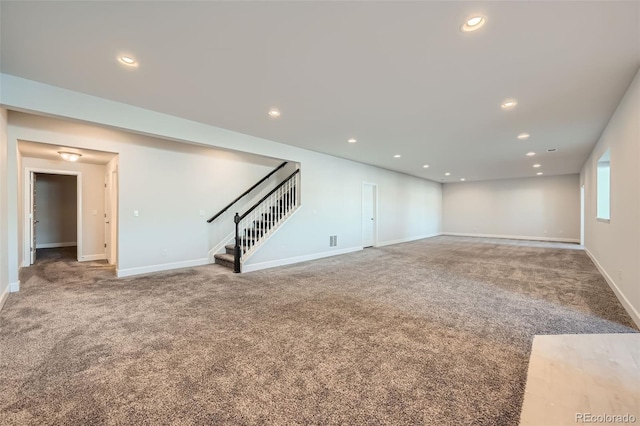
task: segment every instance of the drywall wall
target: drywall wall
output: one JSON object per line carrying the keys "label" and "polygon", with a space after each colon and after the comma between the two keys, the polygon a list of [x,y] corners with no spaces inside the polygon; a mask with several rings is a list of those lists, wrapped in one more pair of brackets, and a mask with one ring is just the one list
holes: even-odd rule
{"label": "drywall wall", "polygon": [[579,242],[580,234],[580,192],[578,175],[522,178],[476,182],[449,183],[443,185],[443,232],[447,234],[460,235],[490,236],[573,242]]}
{"label": "drywall wall", "polygon": [[35,218],[38,222],[36,229],[36,248],[46,248],[76,246],[77,242],[77,191],[76,176],[48,174],[36,174],[36,207]]}
{"label": "drywall wall", "polygon": [[[301,164],[302,200],[303,206],[287,224],[287,233],[278,233],[261,250],[261,259],[257,254],[251,260],[260,267],[335,254],[345,251],[361,249],[361,188],[363,180],[380,184],[381,199],[393,199],[395,203],[381,204],[378,228],[378,244],[416,239],[439,233],[441,224],[441,188],[440,184],[294,147],[110,101],[23,79],[2,75],[2,82],[7,88],[2,95],[2,102],[17,109],[74,119],[57,125],[41,117],[29,121],[10,113],[10,133],[15,128],[15,137],[22,137],[26,140],[86,147],[120,153],[119,258],[118,268],[123,275],[202,263],[212,242],[199,238],[209,230],[198,216],[198,210],[215,211],[213,207],[231,199],[225,191],[235,184],[240,171],[228,170],[213,182],[202,169],[211,170],[211,165],[196,158],[192,161],[175,153],[169,156],[157,156],[151,141],[144,151],[119,145],[122,136],[110,135],[117,132],[101,127],[77,131],[78,120],[172,140],[244,152],[266,157],[290,160]],[[339,235],[339,246],[329,249],[328,235]],[[270,250],[267,256],[268,244],[287,250]],[[212,185],[197,184],[192,188],[189,183],[204,181]],[[400,199],[404,187],[413,188]],[[139,210],[140,217],[133,217],[133,210]],[[242,192],[234,189],[231,194]]]}
{"label": "drywall wall", "polygon": [[[83,216],[95,237],[91,239],[83,231],[83,246],[87,255],[94,254],[93,247],[97,247],[104,259],[104,185],[107,168],[112,172],[117,166],[118,178],[117,257],[120,276],[209,262],[208,252],[213,242],[227,235],[232,229],[232,212],[209,225],[206,220],[278,165],[280,160],[173,142],[80,123],[36,116],[10,111],[9,138],[39,142],[57,147],[90,148],[119,154],[116,162],[98,166],[84,163],[82,158],[76,164],[63,161],[23,158],[24,168],[33,167],[83,171],[83,181],[87,167],[99,167],[100,171],[95,174],[96,186],[88,196],[96,196],[95,203],[85,205],[83,196]],[[83,184],[83,195],[88,186]]]}
{"label": "drywall wall", "polygon": [[9,290],[8,269],[8,236],[7,238],[8,223],[7,218],[9,205],[7,195],[7,110],[0,107],[0,309],[1,309],[8,295]]}
{"label": "drywall wall", "polygon": [[[584,186],[585,198],[585,248],[618,296],[621,302],[640,327],[640,88],[640,69],[581,171],[581,182]],[[596,219],[596,173],[598,160],[606,150],[610,150],[610,219],[608,223]]]}
{"label": "drywall wall", "polygon": [[[81,238],[78,242],[78,260],[84,261],[105,259],[104,242],[104,186],[105,166],[93,164],[36,158],[22,156],[22,166],[23,186],[26,181],[26,173],[31,169],[39,172],[48,171],[55,171],[79,173],[82,200],[80,212],[81,232]],[[28,209],[23,209],[23,214],[21,218],[23,233],[21,240],[23,241],[23,266],[28,266],[29,236]],[[28,206],[28,191],[23,191],[21,199],[24,206]],[[77,191],[75,186],[69,195],[75,198]],[[67,213],[77,216],[77,211]],[[37,219],[42,221],[39,214]],[[75,182],[75,175],[71,177]],[[38,238],[37,243],[41,243]]]}

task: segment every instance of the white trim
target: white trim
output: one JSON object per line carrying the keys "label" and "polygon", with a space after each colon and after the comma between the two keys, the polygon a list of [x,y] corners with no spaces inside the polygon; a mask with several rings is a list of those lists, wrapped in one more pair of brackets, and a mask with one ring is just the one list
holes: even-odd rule
{"label": "white trim", "polygon": [[378,244],[374,247],[380,247],[397,244],[409,242],[424,239],[430,238],[442,235],[441,233],[433,233],[435,234],[430,234],[412,237],[409,237],[401,239],[386,241]]}
{"label": "white trim", "polygon": [[31,212],[30,200],[31,200],[30,186],[24,183],[30,181],[30,173],[42,173],[60,175],[71,175],[76,176],[77,188],[76,203],[77,201],[77,245],[77,260],[81,261],[83,249],[82,246],[82,172],[78,171],[50,169],[35,167],[24,167],[23,196],[23,267],[29,267],[31,264],[31,253],[30,251],[32,242],[30,218]]}
{"label": "white trim", "polygon": [[16,281],[18,282],[10,283],[9,286],[9,292],[11,293],[18,292],[20,289],[20,281]]}
{"label": "white trim", "polygon": [[378,227],[379,217],[379,208],[378,187],[377,183],[363,181],[361,188],[361,195],[360,199],[361,203],[361,241],[364,247],[364,236],[363,232],[364,226],[364,185],[371,186],[373,191],[373,198],[374,207],[373,205],[374,215],[373,240],[372,246],[365,246],[368,247],[378,247],[378,237],[379,231]]}
{"label": "white trim", "polygon": [[334,256],[340,255],[362,250],[362,247],[354,247],[350,248],[329,251],[294,257],[246,265],[243,265],[242,269],[242,273],[251,272],[260,270],[270,268],[292,264]]}
{"label": "white trim", "polygon": [[100,254],[86,255],[79,257],[78,261],[80,262],[89,261],[106,260],[106,253],[102,253]]}
{"label": "white trim", "polygon": [[213,248],[208,252],[208,257],[210,261],[210,262],[214,262],[215,260],[214,256],[222,251],[225,247],[227,245],[233,242],[235,233],[236,232],[232,231],[227,236],[223,238],[221,242],[219,243]]}
{"label": "white trim", "polygon": [[36,247],[37,249],[46,248],[55,248],[72,247],[77,245],[77,242],[63,242],[59,243],[49,243],[37,244]]}
{"label": "white trim", "polygon": [[613,279],[609,276],[605,269],[601,266],[593,254],[586,248],[584,250],[592,261],[596,267],[605,279],[612,290],[627,312],[638,327],[640,328],[640,314],[636,308],[631,304],[624,294],[616,284]]}
{"label": "white trim", "polygon": [[254,245],[255,249],[252,248],[252,251],[242,255],[241,260],[241,272],[245,272],[244,267],[245,262],[251,258],[258,250],[261,246],[269,240],[277,231],[281,227],[287,222],[304,206],[299,205],[294,208],[295,209],[287,214],[284,219],[282,219],[278,222],[276,226],[270,228],[268,233],[260,239],[260,243],[255,246]]}
{"label": "white trim", "polygon": [[8,297],[10,291],[9,290],[9,286],[7,286],[2,294],[1,296],[0,294],[0,311],[1,311]]}
{"label": "white trim", "polygon": [[211,264],[211,261],[207,258],[193,260],[169,263],[165,264],[159,264],[141,267],[125,269],[117,269],[116,272],[117,277],[124,277],[145,274],[175,269],[193,267]]}
{"label": "white trim", "polygon": [[579,244],[581,240],[572,238],[546,237],[523,236],[507,235],[482,234],[470,233],[444,232],[440,235],[459,236],[472,237],[495,238],[506,239],[525,240],[538,241],[557,242],[574,243]]}

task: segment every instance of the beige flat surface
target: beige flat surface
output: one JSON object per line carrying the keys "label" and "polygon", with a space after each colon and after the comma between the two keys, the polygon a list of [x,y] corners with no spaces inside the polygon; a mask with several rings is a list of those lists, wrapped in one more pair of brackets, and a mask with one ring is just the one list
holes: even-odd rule
{"label": "beige flat surface", "polygon": [[[529,366],[525,394],[520,422],[520,426],[546,426],[588,424],[588,415],[597,416],[632,416],[636,420],[627,424],[640,424],[640,333],[631,334],[598,334],[535,336]],[[624,424],[624,418],[611,417],[598,419],[597,424]],[[592,418],[590,423],[595,423]]]}

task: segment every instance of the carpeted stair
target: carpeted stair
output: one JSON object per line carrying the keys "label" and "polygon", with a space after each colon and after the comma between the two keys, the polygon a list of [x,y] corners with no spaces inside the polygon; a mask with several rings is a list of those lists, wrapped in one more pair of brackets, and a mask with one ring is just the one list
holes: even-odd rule
{"label": "carpeted stair", "polygon": [[[260,219],[253,222],[252,227],[244,229],[241,234],[241,247],[244,253],[262,238],[270,234],[272,229],[279,223],[279,221],[295,208],[295,187],[293,187],[290,193],[284,194],[276,203],[276,205],[270,207],[267,213],[263,213]],[[214,254],[215,263],[233,269],[234,267],[234,245],[225,245],[225,253]]]}

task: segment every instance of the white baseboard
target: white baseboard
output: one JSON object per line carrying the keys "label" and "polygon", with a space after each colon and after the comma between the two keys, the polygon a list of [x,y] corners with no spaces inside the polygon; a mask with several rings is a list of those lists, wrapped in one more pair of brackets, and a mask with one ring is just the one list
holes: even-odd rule
{"label": "white baseboard", "polygon": [[409,237],[407,238],[387,241],[376,244],[375,247],[380,247],[397,244],[414,241],[422,239],[430,238],[442,235],[441,233],[433,233],[435,234],[430,234],[413,237]]}
{"label": "white baseboard", "polygon": [[144,274],[165,271],[175,269],[201,266],[211,264],[211,262],[207,257],[202,259],[198,259],[187,261],[176,262],[164,264],[159,264],[141,267],[125,269],[117,269],[116,272],[117,277],[125,277]]}
{"label": "white baseboard", "polygon": [[495,238],[504,239],[527,240],[536,241],[557,242],[574,243],[579,244],[581,240],[577,239],[568,238],[552,237],[539,237],[527,236],[505,235],[484,234],[468,233],[444,232],[440,235],[459,236],[472,237]]}
{"label": "white baseboard", "polygon": [[81,262],[87,261],[106,260],[106,254],[102,254],[84,255],[77,259]]}
{"label": "white baseboard", "polygon": [[353,247],[344,249],[328,251],[306,255],[258,263],[245,265],[242,266],[242,272],[244,273],[281,266],[298,263],[306,261],[319,259],[333,256],[340,255],[362,250],[362,247]]}
{"label": "white baseboard", "polygon": [[10,283],[9,286],[9,292],[13,293],[14,292],[18,292],[20,289],[20,281],[16,281],[18,282]]}
{"label": "white baseboard", "polygon": [[614,293],[636,325],[636,326],[640,328],[640,314],[636,308],[632,305],[618,286],[615,282],[602,266],[599,263],[593,254],[585,247],[585,251],[596,267],[603,276]]}
{"label": "white baseboard", "polygon": [[62,242],[58,243],[49,243],[37,244],[36,247],[37,249],[46,248],[55,248],[70,247],[77,246],[77,242]]}

